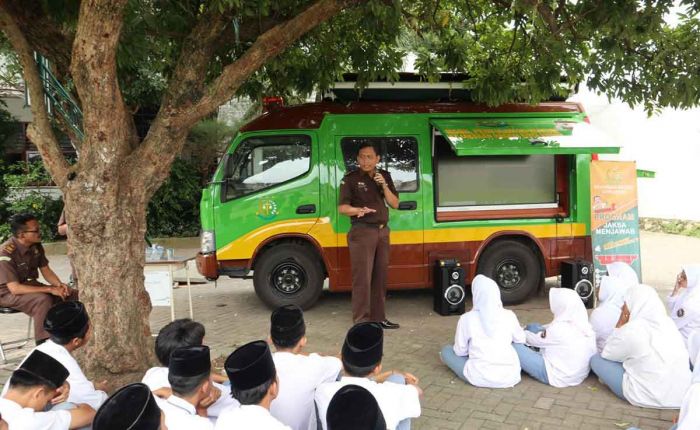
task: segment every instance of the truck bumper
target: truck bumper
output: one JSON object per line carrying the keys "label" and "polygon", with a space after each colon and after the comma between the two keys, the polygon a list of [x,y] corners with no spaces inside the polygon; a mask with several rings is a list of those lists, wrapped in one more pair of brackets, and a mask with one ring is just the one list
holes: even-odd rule
{"label": "truck bumper", "polygon": [[202,254],[201,252],[196,255],[196,264],[198,272],[208,280],[214,280],[218,279],[219,275],[218,270],[218,262],[215,253]]}

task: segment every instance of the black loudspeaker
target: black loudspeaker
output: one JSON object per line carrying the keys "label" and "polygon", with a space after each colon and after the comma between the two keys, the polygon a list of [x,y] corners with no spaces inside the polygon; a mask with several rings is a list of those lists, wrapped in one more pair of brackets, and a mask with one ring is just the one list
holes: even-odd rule
{"label": "black loudspeaker", "polygon": [[593,308],[595,303],[594,268],[592,263],[584,260],[565,260],[561,262],[560,271],[561,269],[561,287],[573,289],[581,298],[586,308]]}
{"label": "black loudspeaker", "polygon": [[460,315],[464,313],[465,309],[465,287],[464,283],[465,275],[464,269],[460,267],[460,263],[452,259],[447,260],[437,260],[435,266],[433,279],[434,283],[434,310],[441,315]]}

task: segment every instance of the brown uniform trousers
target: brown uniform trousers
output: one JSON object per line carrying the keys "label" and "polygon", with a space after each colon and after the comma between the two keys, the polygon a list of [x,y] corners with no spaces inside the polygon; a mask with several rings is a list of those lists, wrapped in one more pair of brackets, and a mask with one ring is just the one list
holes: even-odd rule
{"label": "brown uniform trousers", "polygon": [[390,235],[388,226],[365,225],[358,223],[353,225],[348,235],[348,244],[351,262],[352,278],[352,311],[354,323],[369,321],[380,322],[386,319],[385,310],[386,285],[390,251]]}
{"label": "brown uniform trousers", "polygon": [[[43,325],[46,315],[51,307],[63,299],[46,293],[34,293],[19,295],[15,295],[10,292],[6,286],[0,286],[0,306],[7,307],[20,311],[32,317],[34,325],[35,340],[39,341],[49,337],[49,333],[44,330]],[[65,300],[70,301],[78,300],[78,291],[74,289],[70,289],[71,295]],[[36,281],[25,282],[25,285],[29,285],[46,286]]]}

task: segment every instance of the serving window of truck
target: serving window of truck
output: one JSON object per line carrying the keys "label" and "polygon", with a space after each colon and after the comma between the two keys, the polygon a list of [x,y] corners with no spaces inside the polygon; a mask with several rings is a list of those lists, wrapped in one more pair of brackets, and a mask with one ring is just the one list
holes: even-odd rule
{"label": "serving window of truck", "polygon": [[358,145],[371,140],[380,150],[380,167],[389,171],[400,194],[399,209],[390,211],[391,249],[388,289],[431,288],[433,264],[439,259],[457,259],[465,269],[467,284],[479,272],[492,277],[500,286],[504,303],[520,303],[542,285],[544,277],[558,275],[560,261],[573,258],[591,259],[589,169],[591,154],[618,152],[586,119],[580,104],[562,102],[489,108],[468,103],[383,102],[346,104],[322,102],[274,109],[243,127],[232,143],[211,184],[204,190],[201,204],[202,248],[197,260],[200,272],[207,278],[252,276],[257,295],[271,307],[291,303],[309,307],[320,297],[326,277],[331,292],[351,289],[350,263],[346,236],[350,226],[348,218],[337,213],[339,181],[354,168]]}

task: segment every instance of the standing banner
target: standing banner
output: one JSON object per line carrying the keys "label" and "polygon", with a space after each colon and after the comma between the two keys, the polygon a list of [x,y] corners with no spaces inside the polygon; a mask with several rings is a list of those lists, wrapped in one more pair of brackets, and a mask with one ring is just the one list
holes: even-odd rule
{"label": "standing banner", "polygon": [[635,270],[641,282],[641,270],[638,209],[637,198],[637,176],[635,162],[605,161],[596,160],[591,162],[590,176],[591,202],[591,234],[595,272],[596,286],[602,275],[606,274],[605,265],[613,262],[620,261],[630,264]]}

